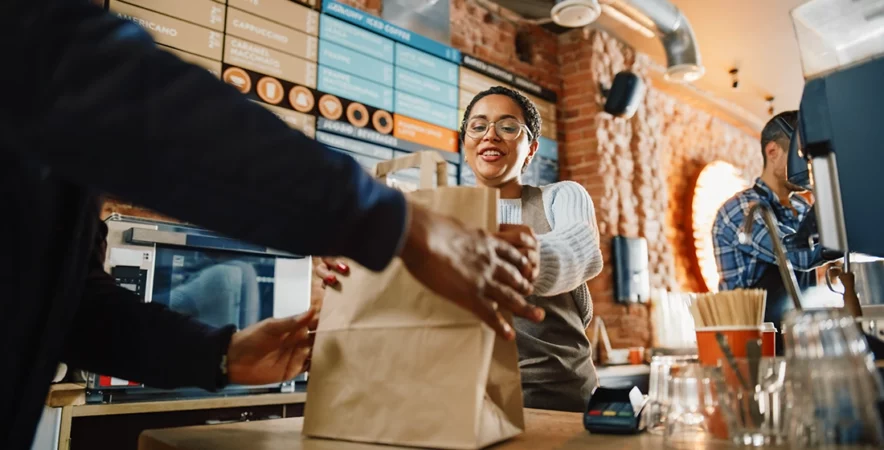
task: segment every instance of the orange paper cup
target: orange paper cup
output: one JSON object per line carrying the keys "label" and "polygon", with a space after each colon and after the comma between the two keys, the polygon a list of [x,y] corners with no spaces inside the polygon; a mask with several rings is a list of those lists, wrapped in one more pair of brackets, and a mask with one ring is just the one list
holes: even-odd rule
{"label": "orange paper cup", "polygon": [[763,324],[762,339],[762,356],[767,357],[775,357],[775,336],[777,332],[776,328],[772,322],[766,322]]}
{"label": "orange paper cup", "polygon": [[720,359],[725,359],[725,355],[722,351],[716,338],[716,333],[721,333],[725,336],[733,354],[737,358],[746,358],[746,344],[752,340],[758,340],[762,338],[762,327],[758,326],[718,326],[714,327],[705,327],[696,329],[696,333],[698,349],[698,357],[701,365],[715,367]]}

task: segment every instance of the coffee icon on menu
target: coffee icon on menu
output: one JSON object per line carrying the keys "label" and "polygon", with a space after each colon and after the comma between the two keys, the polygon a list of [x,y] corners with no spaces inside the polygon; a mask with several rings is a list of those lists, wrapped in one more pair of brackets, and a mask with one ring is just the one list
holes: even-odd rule
{"label": "coffee icon on menu", "polygon": [[347,110],[347,117],[349,122],[353,125],[359,128],[365,127],[368,123],[370,118],[368,112],[367,108],[363,105],[355,102],[348,105]]}
{"label": "coffee icon on menu", "polygon": [[384,134],[390,134],[393,129],[393,120],[391,115],[389,112],[382,110],[376,110],[372,118],[372,122],[377,132]]}
{"label": "coffee icon on menu", "polygon": [[315,101],[313,93],[308,89],[302,86],[296,86],[289,92],[289,101],[292,107],[297,111],[304,113],[308,113],[314,108]]}
{"label": "coffee icon on menu", "polygon": [[246,94],[251,90],[251,80],[248,74],[242,69],[235,67],[231,67],[223,72],[222,78],[225,82],[237,88],[241,93]]}
{"label": "coffee icon on menu", "polygon": [[260,98],[266,102],[272,104],[277,104],[282,101],[284,94],[283,86],[279,81],[271,77],[264,77],[257,82],[257,92]]}
{"label": "coffee icon on menu", "polygon": [[343,115],[343,107],[341,101],[333,95],[325,94],[319,100],[319,112],[326,118],[332,120],[337,120]]}

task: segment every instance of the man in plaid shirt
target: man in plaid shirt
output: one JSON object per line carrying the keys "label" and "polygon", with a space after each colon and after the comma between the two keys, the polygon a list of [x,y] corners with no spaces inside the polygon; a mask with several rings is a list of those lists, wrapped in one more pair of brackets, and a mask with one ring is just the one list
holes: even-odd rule
{"label": "man in plaid shirt", "polygon": [[[809,202],[796,193],[805,189],[788,181],[787,170],[787,153],[791,138],[790,131],[779,124],[777,120],[783,119],[794,131],[797,124],[797,111],[788,111],[780,114],[769,121],[762,131],[761,144],[764,167],[763,172],[751,188],[737,194],[726,202],[718,212],[712,230],[714,247],[720,278],[719,289],[723,291],[744,288],[759,288],[768,290],[765,321],[772,322],[778,327],[786,310],[791,304],[780,275],[773,249],[771,237],[760,216],[756,215],[750,242],[742,244],[739,239],[740,229],[752,203],[761,202],[769,205],[777,218],[778,232],[777,240],[796,233],[800,225],[812,210]],[[825,262],[820,245],[785,241],[784,245],[802,291],[816,284],[816,276],[812,270]]]}

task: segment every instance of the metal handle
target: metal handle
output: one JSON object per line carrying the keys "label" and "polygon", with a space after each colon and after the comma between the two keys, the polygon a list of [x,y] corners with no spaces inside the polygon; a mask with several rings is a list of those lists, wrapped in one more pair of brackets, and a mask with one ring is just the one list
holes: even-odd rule
{"label": "metal handle", "polygon": [[841,269],[833,265],[829,265],[826,270],[825,276],[825,280],[828,287],[833,293],[840,294],[844,295],[844,291],[837,291],[833,286],[831,282],[831,271],[834,269]]}
{"label": "metal handle", "polygon": [[791,264],[779,235],[775,217],[770,206],[764,203],[756,202],[750,208],[744,219],[743,228],[739,234],[739,239],[741,243],[746,244],[750,242],[752,238],[752,230],[756,213],[760,214],[763,223],[767,230],[773,245],[773,252],[778,263],[777,265],[781,275],[784,284],[790,295],[796,310],[802,310],[800,289]]}

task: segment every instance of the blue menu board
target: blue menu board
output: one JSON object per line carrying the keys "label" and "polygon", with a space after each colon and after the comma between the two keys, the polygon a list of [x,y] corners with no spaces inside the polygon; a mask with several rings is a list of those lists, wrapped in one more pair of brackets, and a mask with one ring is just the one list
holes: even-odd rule
{"label": "blue menu board", "polygon": [[438,104],[417,96],[409,94],[403,91],[397,91],[395,101],[395,112],[452,130],[457,130],[457,120],[458,116],[457,109]]}
{"label": "blue menu board", "polygon": [[459,81],[459,66],[456,64],[412,48],[406,45],[395,43],[395,63],[397,67],[404,68],[436,79],[440,81],[454,85],[457,85]]}
{"label": "blue menu board", "polygon": [[389,63],[394,62],[394,42],[377,34],[326,15],[321,15],[319,39],[329,41],[347,47],[356,51]]}
{"label": "blue menu board", "polygon": [[346,150],[350,152],[367,156],[381,160],[387,160],[392,159],[394,153],[392,149],[337,135],[321,131],[316,132],[316,140],[329,146]]}
{"label": "blue menu board", "polygon": [[388,86],[393,86],[394,73],[393,65],[379,60],[326,40],[319,40],[319,55],[318,62],[322,65],[344,72],[357,75],[368,80]]}
{"label": "blue menu board", "polygon": [[333,0],[323,0],[322,12],[327,15],[331,15],[369,30],[393,40],[406,44],[425,52],[459,64],[461,60],[461,54],[458,50],[395,25],[357,9]]}
{"label": "blue menu board", "polygon": [[[475,177],[461,160],[456,148],[462,78],[461,67],[466,57],[456,50],[335,0],[324,0],[320,22],[317,87],[319,91],[341,97],[339,104],[329,97],[329,106],[317,122],[317,138],[336,148],[368,158],[387,158],[386,150],[378,153],[375,146],[361,147],[356,142],[380,144],[395,151],[410,151],[434,148],[454,164],[449,176],[463,184],[475,184]],[[557,146],[554,140],[542,138],[536,161],[526,176],[534,183],[552,179],[557,173]],[[483,63],[471,57],[466,65],[475,69]],[[496,67],[497,74],[508,72]],[[346,123],[341,113],[347,111]]]}
{"label": "blue menu board", "polygon": [[559,181],[559,168],[558,161],[539,156],[533,159],[529,167],[529,171],[533,170],[536,175],[536,185],[541,186],[551,184]]}
{"label": "blue menu board", "polygon": [[556,161],[558,160],[558,145],[557,141],[542,136],[538,138],[538,147],[537,156],[541,156],[548,159]]}
{"label": "blue menu board", "polygon": [[455,108],[458,106],[458,100],[459,90],[456,86],[440,82],[434,79],[400,67],[396,67],[395,72],[395,89],[416,95],[435,102]]}
{"label": "blue menu board", "polygon": [[340,96],[378,108],[391,111],[393,107],[393,89],[388,87],[342,72],[320,65],[318,72],[318,90]]}

